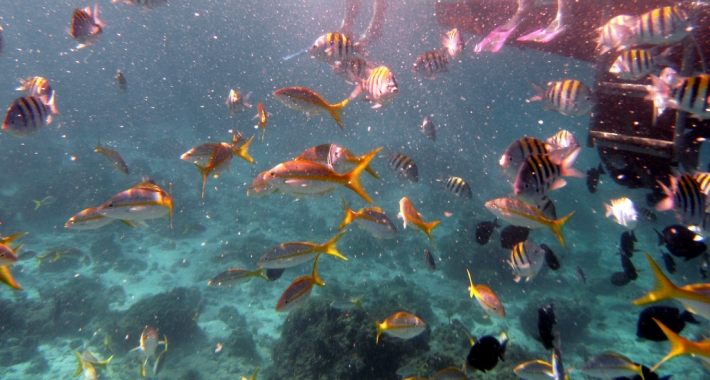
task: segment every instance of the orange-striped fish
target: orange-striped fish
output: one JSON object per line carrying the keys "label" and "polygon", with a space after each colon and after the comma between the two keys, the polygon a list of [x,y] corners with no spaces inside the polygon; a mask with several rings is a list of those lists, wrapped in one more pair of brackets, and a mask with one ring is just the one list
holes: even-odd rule
{"label": "orange-striped fish", "polygon": [[343,129],[342,114],[342,109],[349,103],[350,99],[346,99],[339,103],[335,104],[330,104],[317,93],[307,88],[301,87],[285,87],[274,92],[274,96],[285,105],[290,108],[306,113],[307,116],[314,115],[318,115],[324,112],[328,112],[333,117],[340,128]]}
{"label": "orange-striped fish", "polygon": [[[164,335],[164,340],[160,341],[156,329],[147,325],[141,335],[140,339],[139,346],[130,351],[138,351],[141,357],[141,374],[145,377],[147,373],[146,368],[148,361],[151,357],[155,357],[156,359],[154,370],[158,367],[160,360],[168,349],[168,341],[167,336]],[[164,349],[159,356],[156,357],[155,353],[157,348],[160,344],[164,344]]]}
{"label": "orange-striped fish", "polygon": [[565,242],[562,233],[563,227],[576,211],[573,212],[563,218],[555,220],[548,219],[543,213],[534,206],[529,205],[519,200],[510,198],[498,198],[485,203],[486,208],[494,214],[504,220],[516,226],[527,227],[533,229],[545,227],[549,228],[555,235],[558,239],[563,247],[565,247]]}
{"label": "orange-striped fish", "polygon": [[[68,228],[78,230],[91,230],[100,228],[111,223],[117,219],[110,218],[106,217],[98,212],[98,208],[92,207],[81,211],[70,218],[65,224],[65,228]],[[125,224],[131,227],[138,227],[131,222],[126,220],[121,220]]]}
{"label": "orange-striped fish", "polygon": [[[200,159],[195,159],[195,165],[202,175],[202,196],[204,199],[206,182],[207,178],[211,175],[218,179],[221,172],[229,169],[233,156],[232,145],[223,142],[216,144],[204,144],[194,148],[182,155],[180,159],[191,161],[193,156]],[[210,152],[206,163],[202,164],[207,156],[207,152]]]}
{"label": "orange-striped fish", "polygon": [[311,161],[297,160],[285,162],[257,176],[249,190],[248,196],[254,188],[268,188],[264,181],[284,194],[288,194],[298,197],[317,197],[328,193],[340,186],[345,186],[359,195],[369,203],[374,203],[362,186],[360,178],[362,173],[370,162],[382,148],[378,148],[369,153],[365,157],[351,172],[344,174],[339,174],[329,167]]}
{"label": "orange-striped fish", "polygon": [[246,95],[242,96],[240,91],[235,91],[234,89],[230,89],[230,92],[226,101],[226,105],[231,113],[234,114],[244,111],[244,107],[251,108],[252,106],[251,104],[247,103],[247,101],[251,95],[251,92],[247,93]]}
{"label": "orange-striped fish", "polygon": [[103,154],[106,159],[113,164],[115,168],[124,174],[129,176],[129,169],[124,160],[120,154],[114,150],[103,147],[99,141],[96,150],[95,148],[95,153],[99,153]]}
{"label": "orange-striped fish", "polygon": [[367,231],[377,238],[381,238],[388,239],[396,237],[398,233],[396,227],[381,208],[377,207],[370,207],[361,209],[356,212],[349,208],[341,194],[341,198],[345,211],[345,217],[337,230],[341,230],[353,221],[358,224],[361,228]]}
{"label": "orange-striped fish", "polygon": [[308,242],[293,242],[280,244],[267,252],[259,259],[257,263],[260,267],[270,269],[279,269],[293,267],[304,263],[316,258],[322,253],[333,256],[347,262],[347,258],[340,253],[337,249],[338,240],[346,233],[343,231],[324,244],[316,244]]}
{"label": "orange-striped fish", "polygon": [[208,286],[221,286],[223,285],[228,286],[246,283],[255,277],[260,277],[269,280],[265,274],[262,267],[252,271],[238,268],[231,268],[228,270],[217,275],[208,282]]}
{"label": "orange-striped fish", "polygon": [[276,192],[278,189],[277,187],[267,181],[269,175],[269,171],[265,171],[258,174],[254,179],[249,187],[247,192],[247,196],[251,197],[262,198],[266,197]]}
{"label": "orange-striped fish", "polygon": [[303,276],[296,279],[290,285],[284,292],[280,298],[276,306],[276,312],[286,312],[303,305],[308,299],[312,291],[313,285],[325,286],[325,284],[318,275],[317,270],[320,254],[315,259],[313,270],[311,276]]}
{"label": "orange-striped fish", "polygon": [[254,137],[254,135],[248,139],[244,139],[243,135],[239,132],[236,132],[233,137],[232,144],[232,153],[237,156],[253,164],[254,164],[254,159],[249,155],[248,150],[251,143]]}
{"label": "orange-striped fish", "polygon": [[90,6],[83,9],[74,9],[70,30],[71,35],[79,44],[78,49],[79,49],[91,44],[102,32],[102,28],[106,26],[98,17],[98,3],[96,3],[93,12]]}
{"label": "orange-striped fish", "polygon": [[504,307],[495,293],[486,285],[474,285],[471,276],[470,271],[467,269],[470,285],[468,289],[471,298],[475,297],[480,306],[483,308],[488,316],[504,318],[506,315]]}
{"label": "orange-striped fish", "polygon": [[32,135],[52,122],[52,113],[56,113],[56,108],[49,104],[45,97],[28,96],[24,96],[15,100],[9,108],[5,116],[2,129],[15,137],[27,137]]}
{"label": "orange-striped fish", "polygon": [[164,217],[169,216],[171,228],[172,228],[173,200],[169,193],[166,192],[158,186],[151,180],[147,179],[130,189],[120,193],[110,199],[98,208],[97,212],[102,215],[110,218],[124,220],[144,220]]}
{"label": "orange-striped fish", "polygon": [[266,111],[262,102],[259,102],[257,105],[258,114],[253,118],[257,118],[260,120],[257,122],[258,126],[262,129],[262,141],[264,141],[264,136],[268,119],[268,114]]}
{"label": "orange-striped fish", "polygon": [[381,66],[372,69],[366,79],[351,77],[356,83],[356,87],[348,98],[350,100],[355,99],[364,92],[365,94],[362,100],[373,103],[372,109],[376,109],[387,106],[394,98],[398,92],[398,86],[393,73],[385,66]]}
{"label": "orange-striped fish", "polygon": [[376,343],[379,343],[379,339],[382,333],[405,340],[413,338],[419,335],[425,331],[427,326],[425,322],[415,315],[405,312],[397,312],[380,323],[374,322],[377,329]]}
{"label": "orange-striped fish", "polygon": [[10,266],[14,266],[18,259],[17,254],[23,245],[16,246],[15,248],[11,248],[11,244],[17,239],[27,234],[27,232],[19,233],[5,237],[0,238],[0,282],[2,282],[16,290],[23,290],[22,286],[15,280],[9,268]]}
{"label": "orange-striped fish", "polygon": [[[302,154],[295,158],[295,160],[303,160],[310,161],[329,166],[337,172],[343,174],[352,170],[364,159],[366,155],[360,156],[353,155],[350,151],[343,147],[336,144],[323,144],[305,150]],[[365,170],[376,179],[380,179],[379,175],[368,165]]]}
{"label": "orange-striped fish", "polygon": [[412,225],[418,228],[427,234],[428,237],[433,246],[436,247],[433,238],[431,234],[432,230],[440,224],[440,221],[425,222],[421,219],[419,214],[416,210],[411,202],[407,197],[403,197],[399,203],[400,207],[400,211],[398,214],[398,218],[402,219],[405,230],[408,225]]}

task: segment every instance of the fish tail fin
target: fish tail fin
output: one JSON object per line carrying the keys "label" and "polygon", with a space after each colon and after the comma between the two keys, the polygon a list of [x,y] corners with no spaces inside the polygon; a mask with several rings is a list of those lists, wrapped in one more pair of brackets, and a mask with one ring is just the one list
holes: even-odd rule
{"label": "fish tail fin", "polygon": [[648,93],[645,100],[651,100],[654,104],[653,125],[655,125],[657,118],[663,114],[670,98],[670,86],[659,77],[651,74],[652,85],[647,87]]}
{"label": "fish tail fin", "polygon": [[469,280],[470,286],[468,290],[469,290],[469,292],[470,298],[474,298],[474,296],[478,297],[478,293],[472,280],[472,278],[469,270],[467,268],[467,272]]}
{"label": "fish tail fin", "polygon": [[341,129],[342,130],[344,130],[342,119],[342,111],[345,106],[349,103],[350,99],[351,98],[346,98],[341,102],[337,104],[331,105],[328,109],[329,112]]}
{"label": "fish tail fin", "polygon": [[34,202],[36,206],[35,205],[34,211],[35,211],[41,207],[42,203],[41,201],[37,200],[32,200],[32,202]]}
{"label": "fish tail fin", "polygon": [[198,169],[202,175],[202,198],[204,198],[205,194],[205,192],[206,182],[209,175],[209,171],[208,168],[197,164],[195,164]]}
{"label": "fish tail fin", "polygon": [[349,260],[337,250],[337,244],[339,240],[347,231],[343,231],[334,237],[329,241],[323,245],[323,250],[322,250],[325,254],[333,256],[345,261]]}
{"label": "fish tail fin", "polygon": [[[252,158],[248,152],[249,147],[254,137],[255,136],[252,136],[243,145],[236,149],[232,149],[234,155],[236,155],[249,162],[253,164],[254,163],[254,159]],[[263,130],[262,132],[262,140],[263,138]]]}
{"label": "fish tail fin", "polygon": [[142,361],[141,362],[141,375],[144,377],[146,377],[147,374],[146,369],[146,365],[148,361],[148,359],[147,358]]}
{"label": "fish tail fin", "polygon": [[46,105],[49,109],[51,113],[56,115],[60,113],[59,112],[55,104],[56,92],[52,91],[51,93],[45,102]]}
{"label": "fish tail fin", "polygon": [[341,193],[341,200],[345,211],[345,215],[343,220],[339,227],[338,226],[338,230],[342,230],[342,229],[353,221],[354,211],[347,206],[347,205]]}
{"label": "fish tail fin", "polygon": [[677,291],[678,287],[669,280],[651,257],[646,252],[645,255],[652,269],[655,279],[655,288],[643,297],[633,301],[633,305],[643,305],[668,299],[674,298],[674,293]]}
{"label": "fish tail fin", "polygon": [[699,354],[691,342],[671,330],[661,322],[655,318],[653,319],[666,336],[671,344],[671,350],[667,355],[650,370],[650,372],[654,372],[666,361],[674,357],[689,354],[694,355]]}
{"label": "fish tail fin", "polygon": [[545,93],[545,89],[532,82],[530,82],[531,85],[534,89],[536,93],[535,95],[527,99],[526,102],[531,102],[540,101],[544,99]]}
{"label": "fish tail fin", "polygon": [[561,165],[561,176],[568,176],[578,178],[585,178],[586,175],[577,169],[572,166],[575,162],[578,156],[582,149],[578,147],[572,151],[569,155],[562,160]]}
{"label": "fish tail fin", "polygon": [[15,234],[2,238],[0,238],[0,244],[8,245],[12,244],[15,240],[23,236],[28,234],[28,232],[24,232]]}
{"label": "fish tail fin", "polygon": [[563,248],[566,246],[562,232],[564,226],[569,220],[576,212],[575,210],[563,218],[552,221],[549,226],[550,230],[553,232],[560,242]]}
{"label": "fish tail fin", "polygon": [[4,283],[9,286],[16,290],[23,290],[22,286],[16,281],[12,275],[12,274],[7,266],[4,266],[0,267],[0,282]]}
{"label": "fish tail fin", "polygon": [[[370,175],[376,179],[380,180],[382,178],[371,168],[372,167],[368,165],[365,169]],[[356,157],[357,162],[360,162],[365,159],[366,155],[361,155],[363,156]]]}
{"label": "fish tail fin", "polygon": [[424,230],[433,246],[436,248],[435,243],[431,234],[431,233],[435,227],[437,227],[440,223],[439,219],[438,220],[423,224],[425,228]]}
{"label": "fish tail fin", "polygon": [[663,235],[658,231],[654,228],[653,230],[655,231],[658,236],[658,244],[659,246],[664,244],[666,243],[666,239],[665,239],[664,235]]}
{"label": "fish tail fin", "polygon": [[98,2],[97,2],[94,7],[93,19],[95,23],[101,27],[101,28],[106,27],[106,25],[103,21],[99,19],[99,9]]}
{"label": "fish tail fin", "polygon": [[26,80],[22,78],[19,78],[20,83],[21,81],[21,86],[20,86],[14,89],[17,91],[26,91],[29,86],[29,81]]}
{"label": "fish tail fin", "polygon": [[97,138],[97,147],[95,149],[95,153],[102,153],[103,151],[103,147],[101,143],[100,142],[100,138]]}
{"label": "fish tail fin", "polygon": [[316,258],[314,264],[312,275],[313,281],[315,285],[321,286],[325,286],[325,284],[322,280],[318,275],[317,269],[320,257],[320,253]]}
{"label": "fish tail fin", "polygon": [[347,181],[344,185],[359,195],[369,203],[374,203],[373,201],[365,191],[361,184],[360,179],[361,174],[367,167],[371,161],[375,158],[377,154],[383,147],[379,147],[371,152],[364,156],[362,161],[349,173],[344,175],[344,177]]}
{"label": "fish tail fin", "polygon": [[113,355],[107,359],[102,361],[98,361],[95,363],[93,363],[93,365],[102,369],[105,371],[107,369],[107,365],[111,362],[114,357]]}
{"label": "fish tail fin", "polygon": [[379,339],[381,335],[385,330],[385,324],[384,322],[382,323],[381,324],[376,321],[374,321],[374,325],[375,325],[377,329],[376,340],[376,344],[380,343],[379,342]]}
{"label": "fish tail fin", "polygon": [[364,295],[361,295],[361,296],[354,300],[354,302],[353,302],[356,307],[364,311],[366,311],[364,307],[363,306],[362,302],[364,297]]}
{"label": "fish tail fin", "polygon": [[75,355],[77,359],[78,363],[77,369],[74,374],[73,377],[75,377],[82,373],[83,371],[83,363],[84,361],[80,353],[76,351],[75,350]]}
{"label": "fish tail fin", "polygon": [[[660,212],[670,210],[674,208],[674,200],[673,191],[658,180],[657,182],[663,191],[666,197],[656,204],[655,209]],[[674,177],[671,176],[671,186],[674,187]]]}

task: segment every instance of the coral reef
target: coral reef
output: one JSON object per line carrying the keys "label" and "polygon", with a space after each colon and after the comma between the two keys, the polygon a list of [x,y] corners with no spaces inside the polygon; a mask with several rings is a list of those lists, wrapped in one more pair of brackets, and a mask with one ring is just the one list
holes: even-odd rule
{"label": "coral reef", "polygon": [[123,257],[122,247],[115,240],[115,234],[111,233],[104,235],[102,235],[92,242],[89,250],[92,258],[95,264],[101,266],[105,265],[107,263],[113,263]]}

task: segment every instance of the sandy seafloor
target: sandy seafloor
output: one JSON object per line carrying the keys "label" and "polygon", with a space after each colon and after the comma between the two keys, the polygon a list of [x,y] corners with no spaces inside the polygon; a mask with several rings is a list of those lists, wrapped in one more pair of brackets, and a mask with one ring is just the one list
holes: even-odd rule
{"label": "sandy seafloor", "polygon": [[[321,143],[338,143],[361,155],[381,145],[413,157],[419,166],[420,183],[406,185],[393,176],[384,157],[372,164],[384,179],[378,182],[363,174],[364,188],[400,228],[399,238],[380,242],[353,225],[338,245],[348,262],[324,256],[318,270],[327,287],[313,289],[313,299],[336,286],[354,296],[363,294],[366,309],[379,303],[359,289],[375,284],[386,289],[398,276],[416,285],[418,296],[430,302],[436,319],[424,321],[434,329],[457,318],[478,337],[507,331],[513,347],[531,358],[549,359],[549,353],[527,332],[535,327],[521,325],[519,316],[528,304],[537,308],[553,301],[558,309],[587,309],[589,322],[581,333],[572,325],[560,330],[566,368],[579,367],[594,354],[612,349],[650,367],[667,354],[669,343],[641,342],[635,336],[637,314],[643,309],[630,303],[652,288],[651,271],[640,252],[633,257],[640,279],[622,288],[611,286],[609,276],[621,270],[616,245],[623,229],[604,217],[603,202],[626,195],[644,207],[646,190],[628,190],[603,176],[597,194],[589,194],[582,179],[569,179],[566,187],[552,193],[559,217],[576,210],[564,233],[568,246],[564,250],[548,230],[533,231],[530,239],[548,244],[559,256],[563,267],[557,273],[545,268],[532,282],[516,284],[506,262],[511,252],[499,247],[499,228],[486,247],[472,243],[476,222],[493,219],[482,203],[512,194],[511,187],[499,178],[498,159],[510,142],[525,135],[545,139],[563,128],[572,131],[584,147],[588,117],[571,118],[541,109],[540,103],[524,103],[533,92],[528,81],[539,83],[571,77],[591,83],[594,69],[589,64],[540,53],[505,48],[498,54],[467,55],[434,81],[419,81],[410,74],[412,60],[427,49],[437,47],[442,28],[436,25],[426,2],[391,2],[384,39],[372,45],[373,59],[391,66],[401,87],[393,104],[376,112],[360,101],[346,108],[343,133],[327,115],[309,118],[280,104],[269,94],[279,87],[298,84],[319,90],[326,99],[341,99],[351,91],[325,64],[304,57],[283,63],[280,58],[339,25],[340,4],[331,12],[323,12],[331,3],[311,1],[283,4],[282,12],[271,12],[264,2],[172,4],[149,12],[102,2],[102,19],[110,25],[101,42],[77,53],[66,53],[75,44],[64,33],[71,9],[88,5],[83,2],[73,1],[50,4],[44,17],[14,1],[3,18],[7,46],[1,62],[0,104],[9,104],[15,99],[16,78],[42,74],[54,84],[62,114],[51,126],[25,141],[0,135],[1,159],[0,200],[3,236],[26,230],[31,233],[17,242],[40,255],[50,249],[76,247],[87,253],[96,240],[112,234],[126,258],[143,261],[145,270],[95,273],[95,264],[72,263],[61,272],[41,272],[34,260],[20,262],[12,271],[26,290],[21,293],[0,287],[1,302],[24,298],[50,304],[53,299],[40,297],[76,275],[96,279],[107,289],[117,285],[125,291],[109,303],[112,310],[127,310],[139,300],[183,286],[198,289],[207,303],[197,322],[208,338],[205,345],[170,346],[175,352],[157,379],[178,379],[192,368],[211,379],[231,379],[250,375],[257,364],[265,377],[273,363],[270,354],[288,315],[273,311],[279,296],[294,278],[311,273],[310,264],[290,269],[275,283],[258,280],[230,288],[207,288],[209,278],[231,267],[255,268],[257,259],[271,246],[288,241],[325,242],[335,235],[343,214],[338,191],[319,199],[294,200],[291,196],[273,195],[264,199],[246,198],[246,189],[256,174]],[[152,175],[162,187],[172,182],[176,206],[173,231],[165,219],[149,220],[149,227],[134,230],[118,223],[93,231],[67,231],[62,225],[70,216],[140,182],[140,175]],[[254,109],[231,117],[223,104],[230,87],[253,91],[252,101],[263,101],[272,114],[264,143],[255,140],[250,150],[257,163],[252,166],[235,157],[231,171],[208,181],[206,199],[200,199],[199,173],[177,157],[191,147],[209,141],[228,141],[234,129],[251,136]],[[103,332],[82,330],[42,339],[29,360],[8,367],[0,362],[0,379],[71,379],[77,365],[71,348],[78,342],[106,357]],[[223,305],[236,307],[257,345],[262,360],[247,360],[213,351],[232,331],[218,316]],[[442,219],[434,234],[438,270],[431,275],[423,265],[423,248],[432,248],[422,232],[402,229],[396,217],[400,197],[408,196],[426,220]],[[468,295],[465,267],[471,269],[475,283],[489,285],[504,303],[508,318],[492,321]],[[659,372],[677,379],[709,379],[703,365],[684,356],[663,364]],[[637,248],[659,259],[654,229],[675,223],[672,213],[663,213],[656,224],[639,223]],[[102,379],[139,379],[138,359],[119,351]],[[444,193],[436,179],[452,175],[463,177],[472,186],[474,198],[464,204]],[[93,152],[97,138],[122,154],[134,172],[127,178]],[[696,260],[686,263],[677,260],[678,273],[669,277],[677,284],[700,283]],[[438,142],[428,141],[418,130],[422,117],[432,114],[440,126]],[[596,151],[585,147],[575,166],[584,172],[599,163]],[[119,67],[129,78],[129,93],[119,98],[111,79]],[[708,328],[706,319],[699,326],[687,326],[681,335],[698,341]],[[341,191],[353,210],[367,204],[345,188]],[[54,196],[58,201],[34,211],[32,199]],[[40,373],[25,372],[41,356],[47,365]],[[575,276],[576,265],[584,269],[588,281],[583,285]],[[496,378],[504,375],[495,371],[473,378]],[[223,253],[231,253],[229,261],[214,259]],[[701,156],[701,168],[709,162],[705,150]],[[129,336],[131,346],[138,345],[138,336]],[[585,377],[572,371],[572,379]],[[573,344],[564,339],[575,334]]]}

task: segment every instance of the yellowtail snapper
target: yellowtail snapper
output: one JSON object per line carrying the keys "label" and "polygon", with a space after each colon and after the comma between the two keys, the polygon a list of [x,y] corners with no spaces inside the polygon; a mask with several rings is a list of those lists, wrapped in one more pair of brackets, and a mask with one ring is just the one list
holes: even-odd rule
{"label": "yellowtail snapper", "polygon": [[298,307],[303,306],[308,299],[314,285],[325,286],[325,284],[318,275],[317,268],[320,256],[320,254],[318,254],[315,259],[312,274],[309,276],[303,276],[295,279],[289,287],[284,291],[277,304],[276,309],[277,312],[286,312]]}
{"label": "yellowtail snapper", "polygon": [[337,300],[333,301],[330,305],[330,307],[343,311],[349,311],[355,309],[359,309],[365,311],[364,306],[363,308],[362,302],[364,295],[356,298],[350,296],[345,296]]}
{"label": "yellowtail snapper", "polygon": [[[164,340],[160,341],[156,329],[150,326],[146,326],[140,337],[139,346],[130,351],[138,351],[141,357],[141,373],[144,378],[147,374],[146,367],[150,358],[155,356],[155,363],[153,369],[154,375],[158,373],[159,364],[168,350],[168,341],[167,336],[164,336]],[[155,353],[157,348],[160,344],[164,345],[164,350],[156,357]]]}
{"label": "yellowtail snapper", "polygon": [[522,363],[515,367],[513,371],[519,378],[527,380],[544,380],[553,378],[553,368],[551,364],[542,360],[538,359]]}
{"label": "yellowtail snapper", "polygon": [[22,233],[19,233],[5,237],[0,237],[0,252],[2,252],[2,265],[0,265],[0,282],[4,283],[12,288],[16,290],[23,290],[23,288],[14,278],[9,269],[10,266],[14,266],[18,259],[17,255],[22,246],[22,244],[13,248],[10,245],[17,239],[27,234],[26,232]]}
{"label": "yellowtail snapper", "polygon": [[474,285],[469,269],[467,270],[470,286],[468,287],[470,298],[475,297],[480,306],[483,308],[487,315],[492,317],[505,318],[506,315],[505,310],[503,305],[495,293],[486,285]]}
{"label": "yellowtail snapper", "polygon": [[654,320],[662,331],[666,335],[672,346],[671,351],[658,363],[651,368],[650,372],[655,372],[663,363],[672,358],[683,355],[691,355],[700,359],[705,364],[710,363],[710,342],[706,339],[700,342],[693,342],[680,336],[664,325],[661,321],[654,319]]}
{"label": "yellowtail snapper", "polygon": [[94,153],[99,153],[103,155],[117,170],[126,175],[129,175],[129,168],[120,154],[114,150],[101,146],[100,139]]}
{"label": "yellowtail snapper", "polygon": [[580,368],[577,370],[591,377],[606,378],[612,378],[626,376],[633,376],[638,375],[642,376],[642,370],[641,366],[634,363],[629,358],[617,353],[608,351],[598,355],[590,359]]}
{"label": "yellowtail snapper", "polygon": [[307,88],[301,87],[287,87],[277,90],[273,93],[277,100],[278,100],[288,107],[305,113],[309,117],[312,115],[318,115],[324,112],[328,112],[333,118],[341,129],[343,129],[342,114],[342,109],[349,103],[350,99],[346,99],[339,103],[335,104],[330,104],[317,93]]}
{"label": "yellowtail snapper", "polygon": [[[98,212],[98,207],[92,207],[81,211],[73,216],[65,223],[65,227],[68,228],[78,230],[91,230],[100,228],[111,223],[117,219],[115,219],[106,217]],[[126,220],[121,220],[127,225],[131,227],[138,227],[131,222]]]}
{"label": "yellowtail snapper", "polygon": [[[315,162],[330,167],[337,172],[342,174],[353,170],[360,162],[366,158],[366,155],[360,156],[353,155],[348,149],[336,144],[323,144],[307,149],[294,160],[303,160]],[[379,175],[368,165],[365,170],[376,179],[380,179]]]}
{"label": "yellowtail snapper", "polygon": [[245,139],[241,132],[237,131],[233,136],[232,143],[231,147],[233,155],[237,156],[245,160],[250,163],[255,164],[253,159],[248,152],[249,147],[254,137],[254,136],[250,137],[249,139]]}
{"label": "yellowtail snapper", "polygon": [[230,269],[217,275],[208,282],[208,286],[228,286],[241,284],[249,282],[253,277],[261,277],[270,280],[265,275],[262,267],[252,271],[238,268],[230,268]]}
{"label": "yellowtail snapper", "polygon": [[574,214],[574,211],[563,218],[555,220],[551,220],[547,218],[536,208],[516,199],[506,198],[498,198],[485,203],[487,209],[500,218],[514,225],[527,227],[533,229],[545,227],[549,228],[555,235],[558,239],[563,247],[565,247],[565,242],[562,233],[563,227]]}
{"label": "yellowtail snapper", "polygon": [[425,331],[427,326],[425,322],[415,315],[405,312],[397,312],[380,323],[374,322],[377,329],[376,343],[379,343],[379,339],[382,333],[405,340],[413,338],[419,335]]}
{"label": "yellowtail snapper", "polygon": [[118,194],[107,201],[97,209],[98,213],[104,216],[115,219],[137,221],[141,221],[168,216],[172,228],[173,201],[171,195],[158,186],[152,180],[147,179],[132,188]]}
{"label": "yellowtail snapper", "polygon": [[527,100],[527,102],[544,101],[543,109],[556,111],[567,116],[579,116],[587,114],[590,111],[594,104],[592,93],[588,86],[577,80],[571,79],[561,80],[562,81],[548,82],[546,89],[531,83],[537,94]]}
{"label": "yellowtail snapper", "polygon": [[337,244],[339,240],[346,232],[342,231],[328,242],[320,245],[308,242],[292,242],[280,244],[267,252],[259,259],[257,263],[260,267],[267,268],[287,268],[296,266],[314,259],[322,253],[333,256],[345,261],[349,260],[337,250]]}
{"label": "yellowtail snapper", "polygon": [[40,200],[31,200],[35,203],[35,207],[34,209],[35,211],[39,209],[42,205],[50,206],[56,202],[56,197],[49,195],[51,196],[47,196]]}
{"label": "yellowtail snapper", "polygon": [[406,197],[404,197],[399,201],[400,211],[398,214],[398,218],[402,219],[405,230],[408,225],[411,225],[425,232],[433,246],[436,247],[431,233],[435,227],[439,226],[440,221],[436,220],[431,222],[425,222],[421,219],[420,215],[414,207],[410,200]]}
{"label": "yellowtail snapper", "polygon": [[256,116],[254,116],[254,119],[258,118],[259,119],[257,123],[257,124],[262,131],[262,141],[264,141],[264,136],[268,119],[269,114],[266,111],[264,106],[262,102],[258,102],[257,107],[258,112]]}
{"label": "yellowtail snapper", "polygon": [[349,223],[354,222],[358,224],[363,229],[367,231],[377,238],[381,238],[388,239],[396,237],[398,233],[396,227],[388,217],[383,210],[378,207],[370,207],[361,209],[356,212],[349,208],[341,194],[341,198],[345,211],[345,215],[343,220],[337,230],[341,230],[346,227]]}

